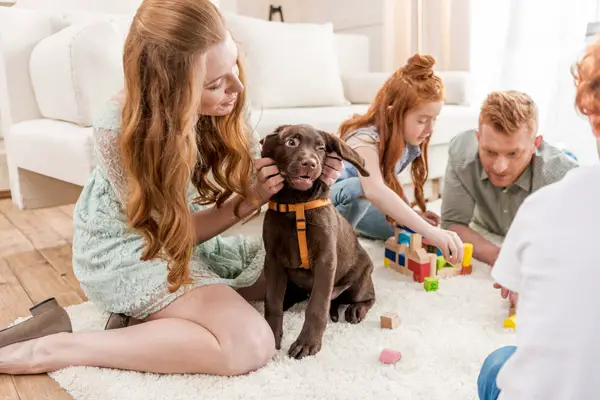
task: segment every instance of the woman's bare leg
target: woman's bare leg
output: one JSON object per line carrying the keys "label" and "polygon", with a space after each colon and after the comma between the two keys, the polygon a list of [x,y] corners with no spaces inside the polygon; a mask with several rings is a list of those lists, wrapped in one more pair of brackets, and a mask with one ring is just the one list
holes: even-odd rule
{"label": "woman's bare leg", "polygon": [[146,322],[126,328],[103,331],[58,334],[5,347],[0,350],[0,373],[27,374],[48,372],[74,365],[103,367],[159,373],[201,373],[221,375],[237,375],[246,373],[262,367],[271,359],[275,352],[273,334],[263,317],[234,290],[224,285],[212,285],[192,290],[162,310],[150,316]]}

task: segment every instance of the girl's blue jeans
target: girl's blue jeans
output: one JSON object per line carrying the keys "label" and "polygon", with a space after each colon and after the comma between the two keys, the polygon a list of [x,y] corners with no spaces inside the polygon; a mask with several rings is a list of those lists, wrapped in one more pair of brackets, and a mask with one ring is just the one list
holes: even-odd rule
{"label": "girl's blue jeans", "polygon": [[496,379],[499,372],[502,367],[513,354],[516,350],[516,346],[506,346],[497,349],[488,355],[482,366],[477,382],[479,399],[482,400],[496,400],[500,393],[500,391],[496,384]]}
{"label": "girl's blue jeans", "polygon": [[386,220],[385,214],[375,207],[366,199],[358,198],[365,195],[358,177],[351,177],[342,180],[338,180],[331,188],[330,198],[333,204],[343,217],[350,222],[350,223],[361,236],[373,239],[385,240],[394,234],[393,226]]}

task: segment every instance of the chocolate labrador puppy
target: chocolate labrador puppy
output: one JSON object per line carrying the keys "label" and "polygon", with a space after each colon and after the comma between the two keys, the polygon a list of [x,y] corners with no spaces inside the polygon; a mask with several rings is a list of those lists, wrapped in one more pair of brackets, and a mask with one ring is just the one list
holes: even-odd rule
{"label": "chocolate labrador puppy", "polygon": [[368,176],[368,172],[363,168],[364,160],[352,149],[336,136],[316,129],[308,125],[283,125],[262,140],[262,156],[272,158],[285,180],[284,188],[272,198],[264,220],[263,236],[266,253],[264,269],[266,280],[265,316],[274,333],[277,349],[281,348],[283,311],[296,302],[308,299],[302,331],[289,350],[289,355],[297,359],[316,354],[320,349],[329,314],[334,323],[339,320],[338,307],[347,303],[345,318],[348,323],[360,323],[376,300],[371,274],[374,267],[370,258],[359,242],[353,228],[339,213],[329,201],[329,186],[320,179],[327,152],[334,151],[347,161],[355,165],[361,175]]}

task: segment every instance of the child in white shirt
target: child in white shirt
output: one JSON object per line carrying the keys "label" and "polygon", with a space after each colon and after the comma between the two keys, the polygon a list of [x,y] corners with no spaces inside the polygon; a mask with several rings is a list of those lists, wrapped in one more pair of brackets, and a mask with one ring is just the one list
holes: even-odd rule
{"label": "child in white shirt", "polygon": [[[494,351],[484,362],[478,380],[479,396],[481,400],[497,399],[506,400],[588,400],[600,398],[600,372],[596,364],[600,358],[600,319],[596,317],[600,306],[600,292],[596,278],[599,263],[597,253],[600,245],[600,165],[572,169],[561,181],[545,187],[528,197],[520,208],[506,237],[491,275],[503,289],[518,293],[517,326],[517,346],[507,346]],[[580,112],[588,117],[600,152],[600,41],[595,41],[577,65],[574,73],[577,89],[576,104]]]}

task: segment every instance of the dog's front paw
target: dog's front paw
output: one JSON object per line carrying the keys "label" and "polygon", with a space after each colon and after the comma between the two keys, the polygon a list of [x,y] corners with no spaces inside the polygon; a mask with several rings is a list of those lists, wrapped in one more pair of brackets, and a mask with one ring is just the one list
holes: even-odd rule
{"label": "dog's front paw", "polygon": [[289,356],[297,359],[301,359],[304,357],[314,355],[320,351],[321,347],[321,339],[309,338],[311,337],[306,338],[301,335],[291,346],[288,352]]}
{"label": "dog's front paw", "polygon": [[345,319],[348,323],[355,324],[360,323],[365,317],[370,307],[364,303],[356,303],[354,304],[350,304],[347,308],[345,312]]}

